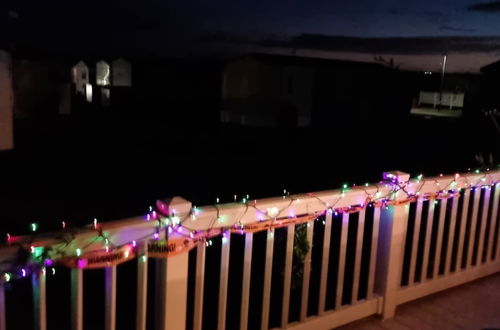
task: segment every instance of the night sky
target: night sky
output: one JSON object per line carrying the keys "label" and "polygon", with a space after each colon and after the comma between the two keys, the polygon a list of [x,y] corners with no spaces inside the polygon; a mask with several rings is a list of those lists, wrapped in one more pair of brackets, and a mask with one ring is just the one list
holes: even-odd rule
{"label": "night sky", "polygon": [[7,37],[14,41],[19,49],[35,49],[50,53],[75,53],[99,55],[115,54],[186,56],[217,56],[252,51],[287,53],[293,52],[310,56],[357,58],[361,60],[371,60],[375,54],[396,58],[396,62],[404,67],[439,66],[439,59],[444,54],[450,55],[450,70],[473,70],[500,57],[500,2],[485,2],[470,0],[433,1],[369,0],[351,1],[347,0],[291,1],[243,1],[233,0],[211,1],[133,1],[129,0],[117,1],[12,1],[0,5],[4,19],[0,20],[3,31],[7,31]]}

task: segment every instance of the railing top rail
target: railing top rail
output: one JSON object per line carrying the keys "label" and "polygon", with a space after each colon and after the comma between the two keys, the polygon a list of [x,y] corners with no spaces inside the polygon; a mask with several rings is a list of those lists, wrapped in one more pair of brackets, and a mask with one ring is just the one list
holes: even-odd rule
{"label": "railing top rail", "polygon": [[[457,191],[461,189],[496,184],[500,182],[500,169],[486,172],[449,175],[389,182],[385,181],[375,184],[301,194],[245,201],[241,203],[218,204],[193,208],[190,202],[178,197],[165,201],[158,201],[157,210],[148,215],[101,223],[97,227],[90,226],[68,231],[12,237],[10,243],[23,246],[42,246],[67,251],[82,249],[89,251],[104,249],[107,245],[120,246],[134,241],[142,241],[151,237],[164,238],[167,234],[165,228],[170,225],[180,225],[189,232],[204,231],[258,223],[262,221],[294,217],[307,214],[318,214],[329,209],[340,210],[354,206],[365,207],[367,203],[386,201],[402,201],[410,197],[434,195],[440,192]],[[9,254],[12,246],[3,247],[1,254]],[[177,235],[175,230],[169,237]]]}

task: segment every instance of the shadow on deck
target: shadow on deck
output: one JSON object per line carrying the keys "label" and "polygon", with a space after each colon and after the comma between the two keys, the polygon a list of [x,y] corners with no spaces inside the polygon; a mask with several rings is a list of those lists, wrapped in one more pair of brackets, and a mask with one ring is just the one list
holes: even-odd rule
{"label": "shadow on deck", "polygon": [[398,307],[394,319],[383,321],[374,316],[337,328],[342,330],[393,329],[439,329],[443,330],[450,329],[500,329],[500,272],[493,275],[438,293],[405,304]]}

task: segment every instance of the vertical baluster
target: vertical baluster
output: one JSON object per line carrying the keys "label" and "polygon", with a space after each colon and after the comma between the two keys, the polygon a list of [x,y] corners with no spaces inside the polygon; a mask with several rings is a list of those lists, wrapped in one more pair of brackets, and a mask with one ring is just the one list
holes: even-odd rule
{"label": "vertical baluster", "polygon": [[421,272],[421,283],[427,280],[428,263],[429,261],[430,247],[432,235],[432,231],[434,215],[435,204],[433,200],[429,200],[429,205],[428,209],[427,222],[425,238],[422,267]]}
{"label": "vertical baluster", "polygon": [[492,257],[494,238],[495,229],[497,224],[498,218],[499,196],[500,198],[500,186],[498,183],[494,191],[493,204],[491,219],[490,218],[491,223],[488,243],[487,260],[488,263],[490,261]]}
{"label": "vertical baluster", "polygon": [[6,330],[6,318],[5,293],[5,289],[4,284],[0,282],[0,330]]}
{"label": "vertical baluster", "polygon": [[229,266],[230,244],[230,231],[224,231],[222,239],[221,258],[221,264],[219,284],[219,291],[218,314],[218,330],[225,330],[226,320],[227,293],[228,286]]}
{"label": "vertical baluster", "polygon": [[71,317],[72,323],[71,330],[83,330],[83,270],[79,268],[77,269],[71,269],[71,292],[72,310]]}
{"label": "vertical baluster", "polygon": [[137,277],[138,275],[137,286],[137,299],[136,322],[136,330],[146,330],[147,310],[147,287],[148,273],[148,269],[147,246],[142,247],[144,251],[142,255],[137,259],[138,265],[138,270]]}
{"label": "vertical baluster", "polygon": [[205,261],[206,247],[205,242],[200,242],[197,247],[196,266],[196,273],[194,311],[193,330],[202,330],[203,306],[204,285],[205,273]]}
{"label": "vertical baluster", "polygon": [[326,292],[328,276],[329,261],[330,243],[331,234],[332,216],[330,211],[325,215],[323,249],[321,268],[320,286],[319,295],[319,315],[324,314],[325,308]]}
{"label": "vertical baluster", "polygon": [[309,289],[310,279],[311,263],[312,247],[313,233],[314,229],[315,221],[307,223],[307,240],[309,244],[309,250],[306,256],[305,256],[303,272],[303,278],[302,289],[301,304],[300,321],[305,321],[307,314],[308,307]]}
{"label": "vertical baluster", "polygon": [[448,275],[450,273],[450,269],[452,254],[453,246],[454,242],[457,238],[455,236],[455,232],[457,216],[458,204],[458,199],[456,196],[452,201],[452,208],[450,216],[450,223],[448,235],[448,241],[446,257],[444,273],[444,275]]}
{"label": "vertical baluster", "polygon": [[481,225],[479,239],[478,243],[477,252],[476,266],[479,266],[482,262],[482,258],[484,245],[484,241],[486,232],[486,228],[488,219],[488,214],[490,202],[491,190],[486,188],[485,189],[484,202],[482,208],[483,208],[482,212]]}
{"label": "vertical baluster", "polygon": [[437,278],[439,271],[440,262],[441,256],[442,246],[444,231],[444,223],[446,219],[446,211],[447,203],[448,199],[441,199],[440,208],[440,215],[438,221],[438,229],[436,241],[436,246],[434,260],[433,275],[433,279]]}
{"label": "vertical baluster", "polygon": [[284,280],[282,304],[281,325],[282,328],[286,328],[288,323],[289,305],[290,300],[291,278],[292,273],[293,251],[294,241],[295,225],[289,225],[287,228],[286,256],[285,263],[284,276]]}
{"label": "vertical baluster", "polygon": [[348,227],[349,221],[349,213],[344,213],[342,217],[342,223],[341,236],[339,256],[339,261],[337,281],[336,300],[335,310],[341,309],[343,292],[344,280],[345,267],[347,244]]}
{"label": "vertical baluster", "polygon": [[32,284],[34,303],[34,330],[47,330],[46,313],[46,271],[44,267],[39,273],[32,273]]}
{"label": "vertical baluster", "polygon": [[261,330],[267,330],[269,326],[269,313],[270,301],[271,285],[272,265],[273,261],[274,239],[274,230],[270,228],[267,232],[266,253],[264,276],[263,296],[262,311],[261,326]]}
{"label": "vertical baluster", "polygon": [[[496,260],[500,260],[500,238],[499,236],[498,238],[495,257],[496,257]],[[497,196],[496,202],[497,212],[500,212],[500,210],[498,210],[498,198]],[[500,183],[497,183],[496,186],[496,190],[500,190],[500,184]],[[499,235],[500,237],[500,228],[499,230]],[[499,219],[496,221],[500,221],[500,219]],[[500,195],[500,191],[498,192]],[[498,219],[498,214],[497,217]]]}
{"label": "vertical baluster", "polygon": [[116,326],[116,274],[117,270],[115,266],[105,268],[105,330],[115,330]]}
{"label": "vertical baluster", "polygon": [[248,232],[245,236],[244,256],[243,267],[243,275],[241,304],[240,321],[240,330],[247,330],[248,324],[248,317],[249,305],[250,291],[251,269],[252,258],[253,238],[253,234]]}
{"label": "vertical baluster", "polygon": [[353,280],[352,299],[352,305],[358,300],[358,296],[360,276],[361,263],[363,243],[364,232],[365,218],[365,210],[361,210],[359,213],[357,235],[356,249],[355,256],[355,264]]}
{"label": "vertical baluster", "polygon": [[187,303],[188,261],[189,253],[182,253],[163,259],[157,259],[157,276],[160,277],[156,287],[158,298],[156,313],[156,326],[158,330],[163,330],[167,328],[170,330],[178,330],[185,329],[186,323]]}
{"label": "vertical baluster", "polygon": [[456,271],[461,270],[462,259],[464,248],[464,243],[467,220],[468,211],[470,199],[470,192],[466,189],[463,196],[463,204],[461,218],[460,230],[459,237],[459,241],[457,247]]}
{"label": "vertical baluster", "polygon": [[475,188],[475,192],[474,196],[472,216],[471,223],[471,227],[469,235],[469,242],[467,258],[466,269],[470,268],[472,264],[473,249],[474,247],[475,235],[477,224],[478,218],[479,204],[480,200],[481,190],[480,188]]}
{"label": "vertical baluster", "polygon": [[367,289],[367,301],[373,298],[375,278],[377,259],[377,253],[379,236],[380,222],[380,208],[374,208],[372,239],[371,244],[369,272],[368,282]]}
{"label": "vertical baluster", "polygon": [[413,285],[415,280],[415,271],[417,258],[419,238],[420,234],[421,223],[423,203],[422,199],[418,199],[416,209],[414,230],[412,244],[411,256],[409,274],[409,286]]}
{"label": "vertical baluster", "polygon": [[166,326],[166,311],[167,287],[166,283],[167,265],[167,259],[155,259],[155,304],[154,309],[155,330],[164,330]]}

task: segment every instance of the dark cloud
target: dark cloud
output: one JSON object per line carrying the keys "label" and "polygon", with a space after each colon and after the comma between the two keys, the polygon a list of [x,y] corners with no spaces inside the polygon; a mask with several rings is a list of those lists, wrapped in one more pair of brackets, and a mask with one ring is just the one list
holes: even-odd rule
{"label": "dark cloud", "polygon": [[439,27],[440,32],[441,31],[459,32],[473,32],[477,31],[475,29],[471,29],[463,28],[452,26],[447,25],[443,25]]}
{"label": "dark cloud", "polygon": [[[244,44],[262,47],[273,47],[293,49],[304,49],[328,51],[369,53],[386,54],[440,54],[454,52],[464,53],[479,52],[495,52],[500,51],[500,37],[471,37],[467,36],[439,37],[407,37],[373,38],[335,36],[330,36],[318,34],[303,34],[289,38],[270,37],[259,41],[253,41],[246,37],[239,37],[235,35],[226,36],[222,33],[218,33],[218,39],[216,35],[211,35],[210,42],[216,42],[225,44],[240,45]],[[450,26],[443,26],[444,29],[454,29]]]}
{"label": "dark cloud", "polygon": [[470,11],[484,12],[491,13],[496,13],[500,12],[500,1],[493,1],[495,2],[480,3],[469,6],[466,8]]}
{"label": "dark cloud", "polygon": [[449,21],[449,19],[444,13],[436,11],[413,11],[406,8],[393,8],[389,9],[389,14],[396,16],[402,16],[416,18],[423,18],[428,21],[432,23],[439,23],[443,24]]}
{"label": "dark cloud", "polygon": [[335,36],[330,36],[315,34],[303,34],[288,40],[265,40],[261,42],[262,45],[273,46],[302,48],[322,50],[387,53],[412,54],[435,53],[437,54],[449,52],[470,52],[483,51],[490,52],[500,50],[500,37],[418,37],[408,38],[404,37],[382,38],[366,38]]}

